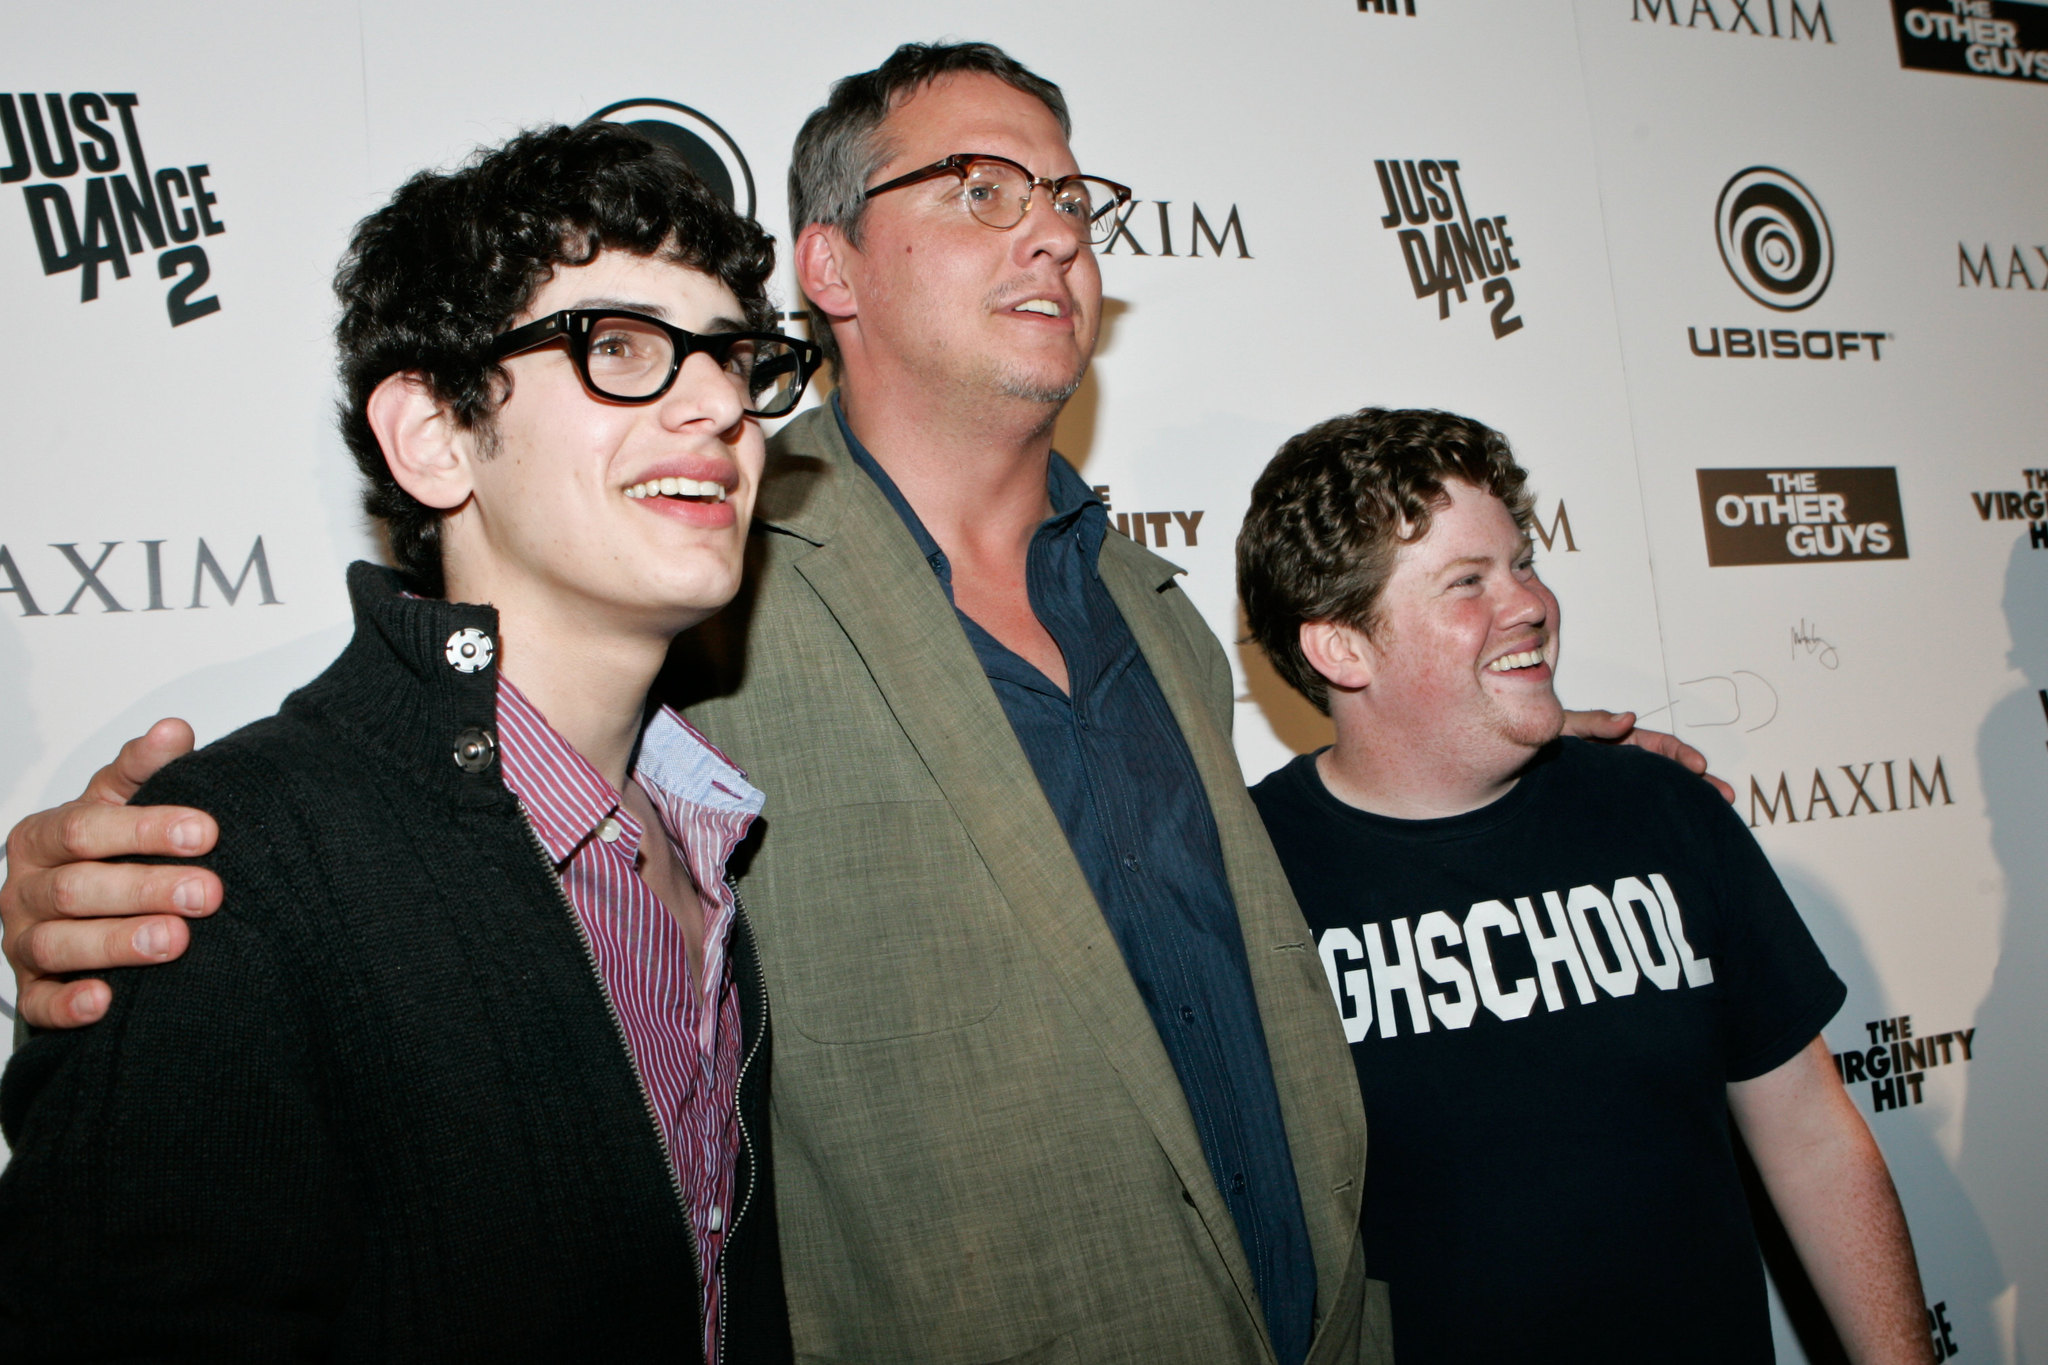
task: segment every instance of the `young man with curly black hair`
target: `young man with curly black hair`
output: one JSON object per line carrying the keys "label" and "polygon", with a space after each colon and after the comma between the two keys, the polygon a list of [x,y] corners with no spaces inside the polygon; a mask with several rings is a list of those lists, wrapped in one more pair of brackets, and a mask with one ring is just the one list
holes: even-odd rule
{"label": "young man with curly black hair", "polygon": [[722,607],[736,592],[765,447],[758,419],[793,406],[816,353],[766,330],[772,245],[665,152],[627,129],[599,124],[526,133],[449,174],[419,174],[358,228],[337,277],[344,430],[399,571],[352,566],[356,637],[334,665],[270,717],[164,769],[140,796],[215,811],[225,834],[206,862],[226,887],[219,915],[176,964],[122,981],[102,1027],[36,1038],[12,1060],[0,1101],[14,1160],[0,1180],[0,1358],[499,1359],[688,1357],[751,1363],[789,1357],[766,1123],[768,1011],[752,937],[724,865],[762,806],[743,773],[649,692],[674,635]]}
{"label": "young man with curly black hair", "polygon": [[1817,1033],[1845,996],[1749,831],[1705,785],[1649,755],[1560,737],[1557,600],[1535,571],[1528,478],[1497,431],[1453,413],[1367,409],[1324,423],[1286,442],[1257,483],[1238,543],[1240,591],[1252,632],[1282,676],[1335,721],[1336,744],[1288,764],[1252,790],[1337,997],[1374,1140],[1361,1217],[1369,1265],[1390,1284],[1395,1356],[1402,1362],[1751,1362],[1772,1358],[1763,1273],[1738,1174],[1730,1112],[1853,1361],[1906,1363],[1930,1358],[1912,1246],[1884,1162]]}

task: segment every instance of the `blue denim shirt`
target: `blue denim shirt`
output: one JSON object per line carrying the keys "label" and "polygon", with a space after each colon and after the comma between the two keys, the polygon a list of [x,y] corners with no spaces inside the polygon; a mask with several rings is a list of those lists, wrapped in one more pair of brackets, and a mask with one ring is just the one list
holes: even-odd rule
{"label": "blue denim shirt", "polygon": [[[1035,615],[1062,650],[1070,680],[1066,692],[962,612],[958,617],[1072,847],[1178,1074],[1214,1178],[1233,1216],[1281,1365],[1300,1365],[1312,1335],[1316,1273],[1271,1066],[1214,817],[1181,729],[1095,565],[1108,528],[1106,508],[1057,453],[1047,475],[1052,514],[1034,533],[1027,556],[1027,590]],[[835,397],[832,404],[849,452],[893,505],[951,599],[951,565],[898,488],[848,427]]]}

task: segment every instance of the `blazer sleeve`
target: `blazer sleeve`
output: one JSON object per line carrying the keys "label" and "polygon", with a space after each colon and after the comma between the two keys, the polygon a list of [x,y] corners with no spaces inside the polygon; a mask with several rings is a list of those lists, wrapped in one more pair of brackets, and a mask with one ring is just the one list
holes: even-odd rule
{"label": "blazer sleeve", "polygon": [[222,873],[228,896],[219,914],[196,925],[189,951],[173,964],[110,973],[114,1002],[101,1024],[73,1032],[39,1034],[14,1057],[0,1086],[0,1121],[14,1152],[0,1183],[0,1359],[17,1362],[108,1359],[291,1360],[321,1356],[354,1274],[356,1238],[340,1159],[330,1132],[298,987],[262,925],[265,900],[292,893],[265,882],[262,849],[279,824],[206,790],[171,781],[149,797],[205,805],[222,818],[223,849],[207,860]]}

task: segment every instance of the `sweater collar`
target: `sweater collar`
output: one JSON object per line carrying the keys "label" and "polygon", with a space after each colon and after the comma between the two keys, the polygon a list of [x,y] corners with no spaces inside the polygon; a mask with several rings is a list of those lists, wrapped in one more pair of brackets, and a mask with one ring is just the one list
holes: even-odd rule
{"label": "sweater collar", "polygon": [[356,626],[351,643],[323,675],[288,699],[284,711],[316,712],[384,760],[411,774],[434,792],[461,805],[486,806],[509,801],[497,753],[496,720],[498,613],[490,606],[405,596],[399,574],[359,561],[349,567],[347,580]]}

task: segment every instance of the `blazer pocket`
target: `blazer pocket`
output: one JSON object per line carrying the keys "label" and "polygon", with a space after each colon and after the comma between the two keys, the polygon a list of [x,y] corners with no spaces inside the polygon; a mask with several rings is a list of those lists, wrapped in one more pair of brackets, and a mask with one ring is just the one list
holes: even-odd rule
{"label": "blazer pocket", "polygon": [[[975,1365],[1080,1365],[1080,1356],[1071,1335],[1063,1335],[1018,1354],[1004,1357],[999,1360],[977,1361]],[[854,1358],[832,1357],[799,1352],[794,1356],[798,1365],[853,1365]]]}
{"label": "blazer pocket", "polygon": [[996,1011],[1016,948],[1006,905],[951,807],[942,800],[873,803],[817,809],[778,822],[771,812],[762,855],[773,860],[774,903],[785,910],[768,935],[763,954],[774,964],[772,990],[778,1019],[818,1044],[858,1044],[938,1033],[976,1025]]}

